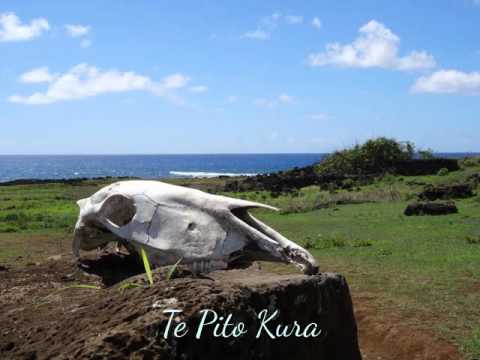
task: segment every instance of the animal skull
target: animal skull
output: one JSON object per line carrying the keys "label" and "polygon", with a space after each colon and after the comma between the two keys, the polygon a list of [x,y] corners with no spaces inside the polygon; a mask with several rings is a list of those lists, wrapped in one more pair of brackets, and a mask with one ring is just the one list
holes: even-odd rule
{"label": "animal skull", "polygon": [[194,272],[206,272],[227,267],[228,263],[240,257],[256,260],[278,261],[297,265],[307,274],[318,273],[318,267],[314,258],[309,252],[286,238],[251,215],[247,209],[258,208],[276,209],[270,206],[248,201],[210,194],[194,189],[153,181],[137,181],[117,182],[100,190],[90,197],[78,201],[80,212],[75,228],[73,244],[73,252],[79,258],[79,250],[91,250],[105,245],[112,241],[118,241],[134,252],[144,248],[151,263],[158,266],[171,265],[181,259],[182,264],[190,266]]}

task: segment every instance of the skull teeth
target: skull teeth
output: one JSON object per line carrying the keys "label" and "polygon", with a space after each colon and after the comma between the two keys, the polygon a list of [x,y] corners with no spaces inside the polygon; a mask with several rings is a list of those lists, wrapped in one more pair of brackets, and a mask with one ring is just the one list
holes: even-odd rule
{"label": "skull teeth", "polygon": [[212,271],[226,269],[228,265],[228,263],[224,261],[220,260],[209,260],[207,261],[198,261],[188,264],[187,266],[193,274],[203,273],[207,273]]}

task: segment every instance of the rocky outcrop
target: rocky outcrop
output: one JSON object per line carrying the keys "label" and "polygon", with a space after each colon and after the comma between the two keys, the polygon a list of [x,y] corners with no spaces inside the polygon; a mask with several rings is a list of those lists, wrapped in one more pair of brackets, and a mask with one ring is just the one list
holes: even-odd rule
{"label": "rocky outcrop", "polygon": [[423,192],[419,194],[419,199],[424,201],[445,200],[453,199],[458,198],[468,198],[474,196],[472,185],[467,183],[463,184],[442,185],[438,186],[428,185],[424,188]]}
{"label": "rocky outcrop", "polygon": [[244,191],[269,191],[277,194],[294,190],[313,185],[318,185],[323,190],[329,190],[333,188],[349,189],[352,185],[359,186],[369,184],[376,178],[384,175],[388,173],[405,176],[412,176],[437,174],[440,169],[445,168],[451,171],[459,170],[458,160],[454,159],[443,159],[439,158],[426,160],[420,159],[404,160],[400,160],[385,167],[382,172],[366,174],[331,173],[319,172],[315,165],[297,168],[290,170],[267,174],[260,174],[256,176],[231,180],[226,181],[223,191],[243,192]]}
{"label": "rocky outcrop", "polygon": [[276,194],[294,191],[304,187],[315,185],[319,186],[322,190],[337,189],[339,188],[346,189],[350,188],[354,183],[357,186],[365,185],[371,183],[378,174],[367,175],[329,174],[317,173],[314,166],[306,166],[308,167],[296,168],[290,170],[267,174],[260,174],[255,176],[227,181],[223,191],[232,191],[236,192],[251,191],[269,191]]}
{"label": "rocky outcrop", "polygon": [[405,216],[422,215],[444,215],[456,213],[459,211],[453,201],[449,201],[447,202],[419,202],[413,203],[408,205],[404,212]]}

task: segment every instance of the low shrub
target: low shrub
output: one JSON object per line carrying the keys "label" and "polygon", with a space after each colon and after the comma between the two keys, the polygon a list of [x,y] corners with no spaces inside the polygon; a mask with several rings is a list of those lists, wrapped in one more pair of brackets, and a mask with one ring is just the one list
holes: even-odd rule
{"label": "low shrub", "polygon": [[444,176],[448,174],[449,172],[447,168],[442,168],[438,171],[437,175],[440,176]]}
{"label": "low shrub", "polygon": [[466,158],[461,161],[461,165],[462,165],[465,167],[472,167],[480,165],[480,157],[474,157],[472,158]]}
{"label": "low shrub", "polygon": [[373,243],[371,241],[367,240],[358,240],[353,243],[353,247],[369,247],[373,245]]}
{"label": "low shrub", "polygon": [[480,244],[480,235],[469,235],[465,237],[468,244],[476,245]]}
{"label": "low shrub", "polygon": [[6,227],[0,227],[0,233],[15,233],[21,230],[18,227],[9,225],[4,226]]}
{"label": "low shrub", "polygon": [[328,235],[318,234],[317,236],[311,237],[307,237],[303,245],[306,249],[323,249],[334,248],[357,247],[368,247],[373,245],[371,241],[367,240],[351,238],[346,236],[342,234],[332,234]]}

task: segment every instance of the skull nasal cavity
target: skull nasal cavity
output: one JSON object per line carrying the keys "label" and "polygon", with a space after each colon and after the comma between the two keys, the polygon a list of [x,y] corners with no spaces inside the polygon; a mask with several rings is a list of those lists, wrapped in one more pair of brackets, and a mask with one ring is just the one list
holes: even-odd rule
{"label": "skull nasal cavity", "polygon": [[132,199],[119,194],[117,195],[112,195],[107,199],[102,207],[103,216],[118,226],[122,226],[128,224],[132,219],[136,213],[136,209]]}

